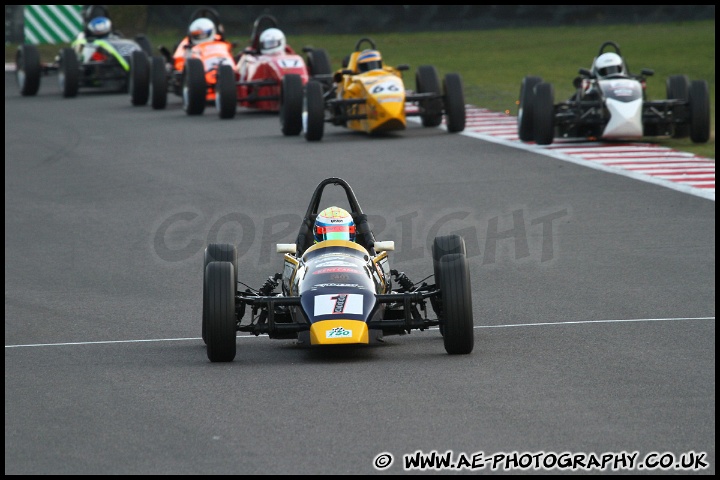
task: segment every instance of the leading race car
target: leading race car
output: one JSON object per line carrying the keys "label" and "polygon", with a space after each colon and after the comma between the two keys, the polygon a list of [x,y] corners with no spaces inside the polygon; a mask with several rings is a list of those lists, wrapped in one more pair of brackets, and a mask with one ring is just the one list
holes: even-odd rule
{"label": "leading race car", "polygon": [[[77,36],[70,47],[61,48],[53,63],[42,63],[36,45],[28,44],[19,45],[16,55],[16,77],[21,96],[35,96],[39,90],[42,76],[56,73],[62,95],[67,98],[75,97],[81,88],[119,92],[126,92],[135,77],[145,78],[148,74],[147,59],[152,49],[149,40],[143,35],[136,36],[134,40],[125,38],[119,33],[113,30],[108,10],[104,6],[92,5],[84,8],[83,17],[86,27]],[[133,103],[139,104],[147,103],[148,91],[139,89],[132,98]]]}
{"label": "leading race car", "polygon": [[[342,178],[330,177],[319,183],[312,197],[294,244],[278,244],[277,251],[284,254],[282,273],[273,274],[258,290],[239,290],[237,248],[231,244],[209,244],[204,252],[202,337],[207,347],[207,356],[211,362],[230,362],[236,357],[236,332],[241,331],[256,335],[265,334],[274,339],[296,339],[304,346],[368,345],[381,342],[384,335],[397,335],[438,326],[447,354],[470,354],[474,346],[471,286],[464,239],[457,235],[435,237],[432,251],[434,283],[413,282],[403,273],[390,268],[387,252],[394,250],[394,241],[377,242],[351,188]],[[314,228],[324,188],[329,185],[338,185],[345,191],[354,223],[355,241],[340,239],[325,239],[316,243]],[[436,318],[427,318],[430,307]]]}
{"label": "leading race car", "polygon": [[568,100],[555,104],[553,86],[536,76],[526,76],[521,83],[518,117],[518,132],[520,140],[545,145],[551,144],[556,137],[572,139],[607,140],[629,140],[652,136],[690,137],[694,143],[706,143],[710,136],[710,109],[708,85],[705,80],[691,80],[685,75],[675,75],[668,77],[666,84],[667,100],[649,100],[645,92],[646,78],[654,74],[653,70],[643,68],[640,75],[631,74],[616,42],[607,41],[602,44],[590,70],[581,68],[574,82],[576,93]]}
{"label": "leading race car", "polygon": [[[414,92],[406,90],[402,75],[403,71],[410,70],[408,65],[393,67],[384,64],[373,40],[369,38],[361,38],[341,69],[335,72],[330,81],[310,80],[306,86],[303,119],[304,135],[309,142],[322,140],[325,122],[370,134],[403,130],[407,127],[407,116],[420,116],[424,127],[436,127],[440,125],[445,115],[447,131],[454,134],[465,129],[465,108],[463,88],[461,78],[457,73],[446,74],[441,85],[437,71],[433,66],[425,65],[419,67],[416,73],[416,88]],[[416,108],[407,109],[409,104]]]}
{"label": "leading race car", "polygon": [[[281,119],[289,119],[283,126],[283,130],[295,135],[299,134],[302,127],[302,89],[312,75],[328,76],[331,72],[329,57],[325,50],[308,47],[303,48],[307,61],[289,45],[283,32],[279,29],[277,20],[272,15],[262,14],[254,22],[249,45],[243,51],[234,67],[228,64],[220,66],[218,73],[216,106],[221,120],[235,117],[237,106],[270,112],[278,112],[284,107],[292,110],[281,115]],[[285,94],[295,95],[284,100],[280,100]]]}

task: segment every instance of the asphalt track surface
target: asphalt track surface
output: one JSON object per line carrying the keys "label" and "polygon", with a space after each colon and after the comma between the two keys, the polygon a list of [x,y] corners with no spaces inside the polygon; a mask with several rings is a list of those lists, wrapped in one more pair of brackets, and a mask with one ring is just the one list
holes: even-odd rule
{"label": "asphalt track surface", "polygon": [[[19,97],[11,73],[5,77],[5,474],[405,474],[402,456],[416,452],[489,457],[504,451],[511,460],[495,469],[427,470],[431,473],[715,473],[715,201],[710,199],[496,142],[412,124],[403,132],[376,138],[329,126],[321,143],[281,135],[277,116],[241,110],[233,120],[219,120],[212,106],[201,117],[186,117],[176,96],[164,112],[131,105],[127,94],[82,93],[75,99],[62,99],[53,80],[45,78],[36,98]],[[234,363],[209,363],[200,334],[203,247],[214,240],[238,244],[240,280],[256,288],[282,267],[274,243],[293,241],[313,189],[330,175],[348,180],[371,219],[377,239],[397,242],[391,265],[417,281],[433,272],[427,243],[436,235],[459,231],[466,239],[472,274],[475,350],[467,356],[448,356],[437,329],[389,338],[381,347],[327,350],[301,348],[292,341],[240,335]],[[650,454],[699,459],[708,465],[701,470],[654,469],[520,469],[531,453],[552,463],[552,455],[570,454],[592,467],[589,455],[637,453],[637,463]],[[328,204],[343,201],[338,187],[325,194]],[[392,465],[379,471],[373,464],[389,461],[381,453],[393,455]]]}

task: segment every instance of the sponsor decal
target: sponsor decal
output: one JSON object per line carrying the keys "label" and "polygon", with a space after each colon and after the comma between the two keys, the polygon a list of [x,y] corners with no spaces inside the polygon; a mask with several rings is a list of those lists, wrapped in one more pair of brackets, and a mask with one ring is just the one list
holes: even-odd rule
{"label": "sponsor decal", "polygon": [[363,295],[359,294],[331,294],[329,295],[319,295],[314,298],[314,316],[331,315],[363,315]]}
{"label": "sponsor decal", "polygon": [[349,288],[364,289],[364,286],[359,284],[341,283],[322,283],[311,286],[311,290],[316,290],[319,288],[331,287],[340,288]]}
{"label": "sponsor decal", "polygon": [[322,268],[317,270],[313,272],[314,275],[332,273],[360,273],[358,269],[347,267],[328,267]]}
{"label": "sponsor decal", "polygon": [[350,275],[344,274],[331,274],[330,277],[331,280],[341,282],[350,280]]}
{"label": "sponsor decal", "polygon": [[357,267],[356,263],[340,260],[326,260],[316,264],[316,267],[327,267],[331,266],[336,267]]}
{"label": "sponsor decal", "polygon": [[345,329],[344,327],[336,327],[326,331],[326,338],[345,338],[352,337],[352,330]]}

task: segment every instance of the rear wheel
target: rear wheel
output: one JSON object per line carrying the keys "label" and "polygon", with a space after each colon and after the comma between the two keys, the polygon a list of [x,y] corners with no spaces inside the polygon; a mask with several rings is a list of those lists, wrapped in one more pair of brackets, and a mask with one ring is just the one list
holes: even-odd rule
{"label": "rear wheel", "polygon": [[445,76],[443,83],[443,88],[445,104],[445,108],[446,124],[448,132],[453,133],[464,131],[466,119],[465,105],[462,81],[460,75],[455,73],[450,73]]}
{"label": "rear wheel", "polygon": [[229,119],[234,118],[237,108],[237,85],[235,79],[235,73],[231,65],[221,65],[218,70],[216,92],[216,106],[220,119]]}
{"label": "rear wheel", "polygon": [[59,69],[58,80],[60,89],[64,97],[69,98],[77,96],[79,88],[79,77],[80,75],[78,59],[75,51],[71,48],[68,47],[61,49],[59,57]]}
{"label": "rear wheel", "polygon": [[541,77],[535,76],[525,76],[521,83],[518,113],[518,131],[519,139],[524,142],[529,142],[534,140],[533,118],[533,110],[534,90],[536,85],[542,82]]}
{"label": "rear wheel", "polygon": [[704,80],[695,80],[690,83],[689,94],[690,138],[695,143],[706,143],[710,137],[710,106],[708,88],[708,83]]}
{"label": "rear wheel", "polygon": [[202,323],[202,339],[207,345],[207,322],[209,306],[207,292],[207,267],[210,262],[217,261],[228,262],[232,263],[235,277],[234,280],[235,287],[233,291],[233,297],[237,292],[237,279],[238,275],[237,262],[237,250],[235,246],[230,244],[209,244],[206,248],[204,254],[203,277],[203,300]]}
{"label": "rear wheel", "polygon": [[206,268],[205,275],[207,294],[207,356],[211,362],[231,362],[236,356],[236,322],[234,288],[234,270],[231,262],[210,262]]}
{"label": "rear wheel", "polygon": [[[667,78],[666,83],[666,87],[667,99],[672,100],[676,99],[684,102],[688,101],[689,96],[690,78],[686,75],[672,75]],[[690,128],[688,124],[679,124],[675,123],[672,138],[685,138],[689,136]]]}
{"label": "rear wheel", "polygon": [[141,34],[135,37],[135,41],[145,53],[149,57],[153,56],[153,51],[152,46],[150,40],[146,36]]}
{"label": "rear wheel", "polygon": [[36,45],[20,45],[16,53],[16,79],[18,87],[22,96],[33,96],[38,92],[40,84],[41,72],[41,66],[39,53]]}
{"label": "rear wheel", "polygon": [[444,327],[444,333],[443,338],[446,351],[450,354],[468,354],[472,352],[474,345],[472,302],[470,276],[466,255],[459,253],[441,256],[439,264],[440,272],[440,286],[443,308],[441,323]]}
{"label": "rear wheel", "polygon": [[150,77],[149,61],[146,53],[140,49],[132,52],[129,76],[129,88],[132,105],[139,106],[146,105],[148,101]]}
{"label": "rear wheel", "polygon": [[416,74],[416,89],[417,93],[431,93],[437,95],[437,98],[422,100],[419,103],[419,110],[423,127],[436,127],[440,125],[442,121],[442,100],[438,73],[434,66],[423,65],[418,67]]}
{"label": "rear wheel", "polygon": [[554,134],[554,90],[552,84],[543,82],[535,86],[535,93],[533,103],[533,126],[535,142],[539,145],[548,145],[553,142]]}
{"label": "rear wheel", "polygon": [[204,69],[202,61],[196,58],[188,58],[185,63],[183,79],[183,108],[188,115],[199,115],[203,114],[206,102],[207,94],[207,87]]}
{"label": "rear wheel", "polygon": [[317,141],[321,140],[324,132],[324,104],[322,83],[311,79],[306,85],[305,98],[304,127],[306,140],[311,141]]}
{"label": "rear wheel", "polygon": [[160,57],[151,57],[150,84],[149,95],[152,108],[157,110],[165,108],[167,104],[168,84],[167,76],[165,68],[165,60]]}
{"label": "rear wheel", "polygon": [[281,83],[280,100],[280,108],[279,115],[282,133],[287,136],[294,136],[299,135],[302,131],[303,88],[301,75],[293,74],[286,74],[282,79]]}
{"label": "rear wheel", "polygon": [[325,49],[314,49],[307,53],[307,62],[308,72],[310,76],[323,75],[328,75],[332,73],[330,59],[328,53]]}

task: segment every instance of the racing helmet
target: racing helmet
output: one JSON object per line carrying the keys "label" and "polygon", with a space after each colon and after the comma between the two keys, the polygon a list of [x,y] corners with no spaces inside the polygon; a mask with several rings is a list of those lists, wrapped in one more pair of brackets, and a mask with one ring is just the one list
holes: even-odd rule
{"label": "racing helmet", "polygon": [[332,206],[319,213],[316,219],[314,227],[314,237],[316,243],[326,240],[344,240],[355,241],[356,233],[356,228],[351,214],[343,208]]}
{"label": "racing helmet", "polygon": [[194,45],[211,41],[215,39],[216,31],[215,23],[211,20],[207,18],[198,18],[191,23],[188,32],[189,41]]}
{"label": "racing helmet", "polygon": [[282,53],[285,51],[286,43],[286,39],[284,33],[280,30],[276,28],[269,28],[262,32],[259,38],[259,47],[261,54],[271,54]]}
{"label": "racing helmet", "polygon": [[598,78],[601,78],[613,75],[625,75],[624,66],[622,58],[616,53],[609,52],[601,54],[595,61],[594,66],[595,73]]}
{"label": "racing helmet", "polygon": [[109,18],[102,16],[96,17],[89,21],[87,28],[91,35],[101,37],[109,34],[112,30],[112,26],[111,21]]}
{"label": "racing helmet", "polygon": [[379,51],[375,50],[366,49],[361,52],[358,57],[357,62],[358,71],[361,73],[373,70],[382,68],[382,59]]}

